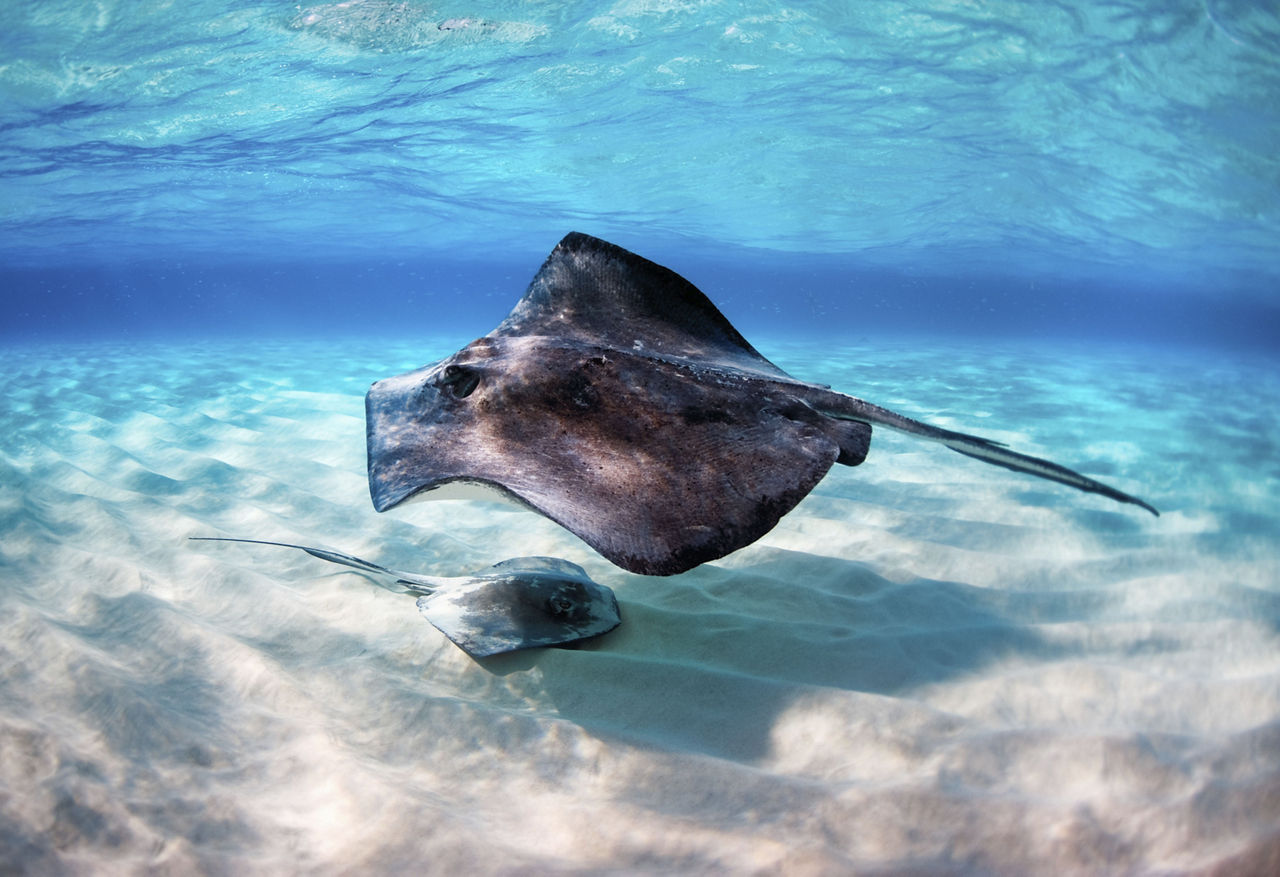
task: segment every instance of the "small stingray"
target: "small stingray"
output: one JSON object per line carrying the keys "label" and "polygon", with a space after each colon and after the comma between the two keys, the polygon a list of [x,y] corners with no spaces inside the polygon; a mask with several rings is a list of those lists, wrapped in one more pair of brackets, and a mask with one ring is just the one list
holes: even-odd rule
{"label": "small stingray", "polygon": [[523,557],[506,560],[473,575],[458,577],[430,576],[388,569],[357,557],[325,549],[271,541],[218,537],[189,537],[198,541],[242,542],[299,549],[315,557],[354,568],[387,590],[418,597],[416,606],[425,618],[473,658],[530,648],[566,644],[601,635],[619,626],[621,618],[613,590],[593,582],[582,568],[568,561],[549,557]]}
{"label": "small stingray", "polygon": [[508,317],[493,331],[442,361],[373,384],[366,397],[368,471],[372,502],[379,512],[450,484],[487,486],[561,524],[615,564],[633,572],[658,575],[679,573],[756,541],[811,491],[833,464],[858,465],[866,457],[873,423],[930,440],[988,463],[1037,476],[1159,513],[1145,502],[1057,464],[1009,450],[997,442],[928,425],[821,385],[796,380],[759,354],[698,289],[676,273],[614,245],[573,232],[556,246]]}

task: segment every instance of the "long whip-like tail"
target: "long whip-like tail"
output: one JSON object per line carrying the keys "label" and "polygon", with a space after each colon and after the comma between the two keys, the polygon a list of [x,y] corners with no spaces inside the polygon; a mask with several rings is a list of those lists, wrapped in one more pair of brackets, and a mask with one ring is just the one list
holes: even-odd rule
{"label": "long whip-like tail", "polygon": [[[440,578],[393,570],[354,556],[326,549],[273,541],[226,537],[188,537],[193,541],[218,541],[268,545],[298,549],[320,559],[354,568],[371,576],[380,586],[397,593],[407,593],[421,596],[432,591],[444,583]],[[380,580],[385,577],[394,580],[396,585],[403,587],[395,588]]]}
{"label": "long whip-like tail", "polygon": [[1136,505],[1157,516],[1159,511],[1147,502],[1053,462],[1010,450],[1001,443],[980,437],[931,426],[851,396],[829,392],[818,398],[809,400],[811,405],[823,414],[837,419],[852,420],[885,427],[940,443],[957,452],[984,462],[1058,482],[1085,492],[1096,493],[1117,501]]}

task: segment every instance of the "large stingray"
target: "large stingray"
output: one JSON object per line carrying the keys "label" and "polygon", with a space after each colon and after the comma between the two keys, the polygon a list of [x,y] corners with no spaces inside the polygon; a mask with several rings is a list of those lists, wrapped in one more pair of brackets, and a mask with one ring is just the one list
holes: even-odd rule
{"label": "large stingray", "polygon": [[573,232],[556,246],[508,317],[496,329],[444,360],[373,384],[366,397],[369,484],[374,507],[382,512],[426,492],[459,482],[488,486],[563,525],[615,564],[634,572],[657,575],[676,574],[747,545],[766,533],[815,486],[833,464],[858,465],[866,457],[873,423],[931,440],[971,457],[1159,512],[1141,500],[1054,463],[1012,451],[990,440],[930,426],[823,386],[796,380],[759,354],[699,290],[679,275],[617,246]]}
{"label": "large stingray", "polygon": [[315,557],[356,569],[387,590],[416,597],[420,614],[472,657],[483,657],[527,648],[567,644],[607,633],[621,622],[613,590],[592,581],[580,566],[555,557],[521,557],[503,561],[483,571],[460,577],[431,576],[389,569],[360,558],[326,549],[272,541],[219,537],[189,537],[195,541],[241,542],[299,549]]}

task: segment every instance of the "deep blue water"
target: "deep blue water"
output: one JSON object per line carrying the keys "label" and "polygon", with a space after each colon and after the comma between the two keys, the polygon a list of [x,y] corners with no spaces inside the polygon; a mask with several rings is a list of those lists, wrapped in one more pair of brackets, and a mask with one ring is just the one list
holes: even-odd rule
{"label": "deep blue water", "polygon": [[1280,347],[1280,10],[1244,0],[1199,0],[1022,4],[976,2],[505,2],[185,3],[12,0],[0,6],[0,337],[12,339],[464,330],[481,335],[504,315],[555,242],[569,229],[595,233],[678,270],[699,285],[743,328],[858,337],[886,331],[1057,336]]}

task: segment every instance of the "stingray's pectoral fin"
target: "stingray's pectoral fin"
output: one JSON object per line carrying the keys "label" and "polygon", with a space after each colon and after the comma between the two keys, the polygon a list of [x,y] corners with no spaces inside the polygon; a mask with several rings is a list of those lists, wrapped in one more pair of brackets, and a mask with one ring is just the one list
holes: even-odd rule
{"label": "stingray's pectoral fin", "polygon": [[880,425],[925,439],[938,442],[959,453],[1001,467],[1058,482],[1085,492],[1096,493],[1117,501],[1136,505],[1159,517],[1159,511],[1144,501],[1051,461],[1015,452],[1000,443],[979,437],[934,427],[853,397],[833,393],[823,398],[817,407],[821,412],[837,419],[854,420]]}

